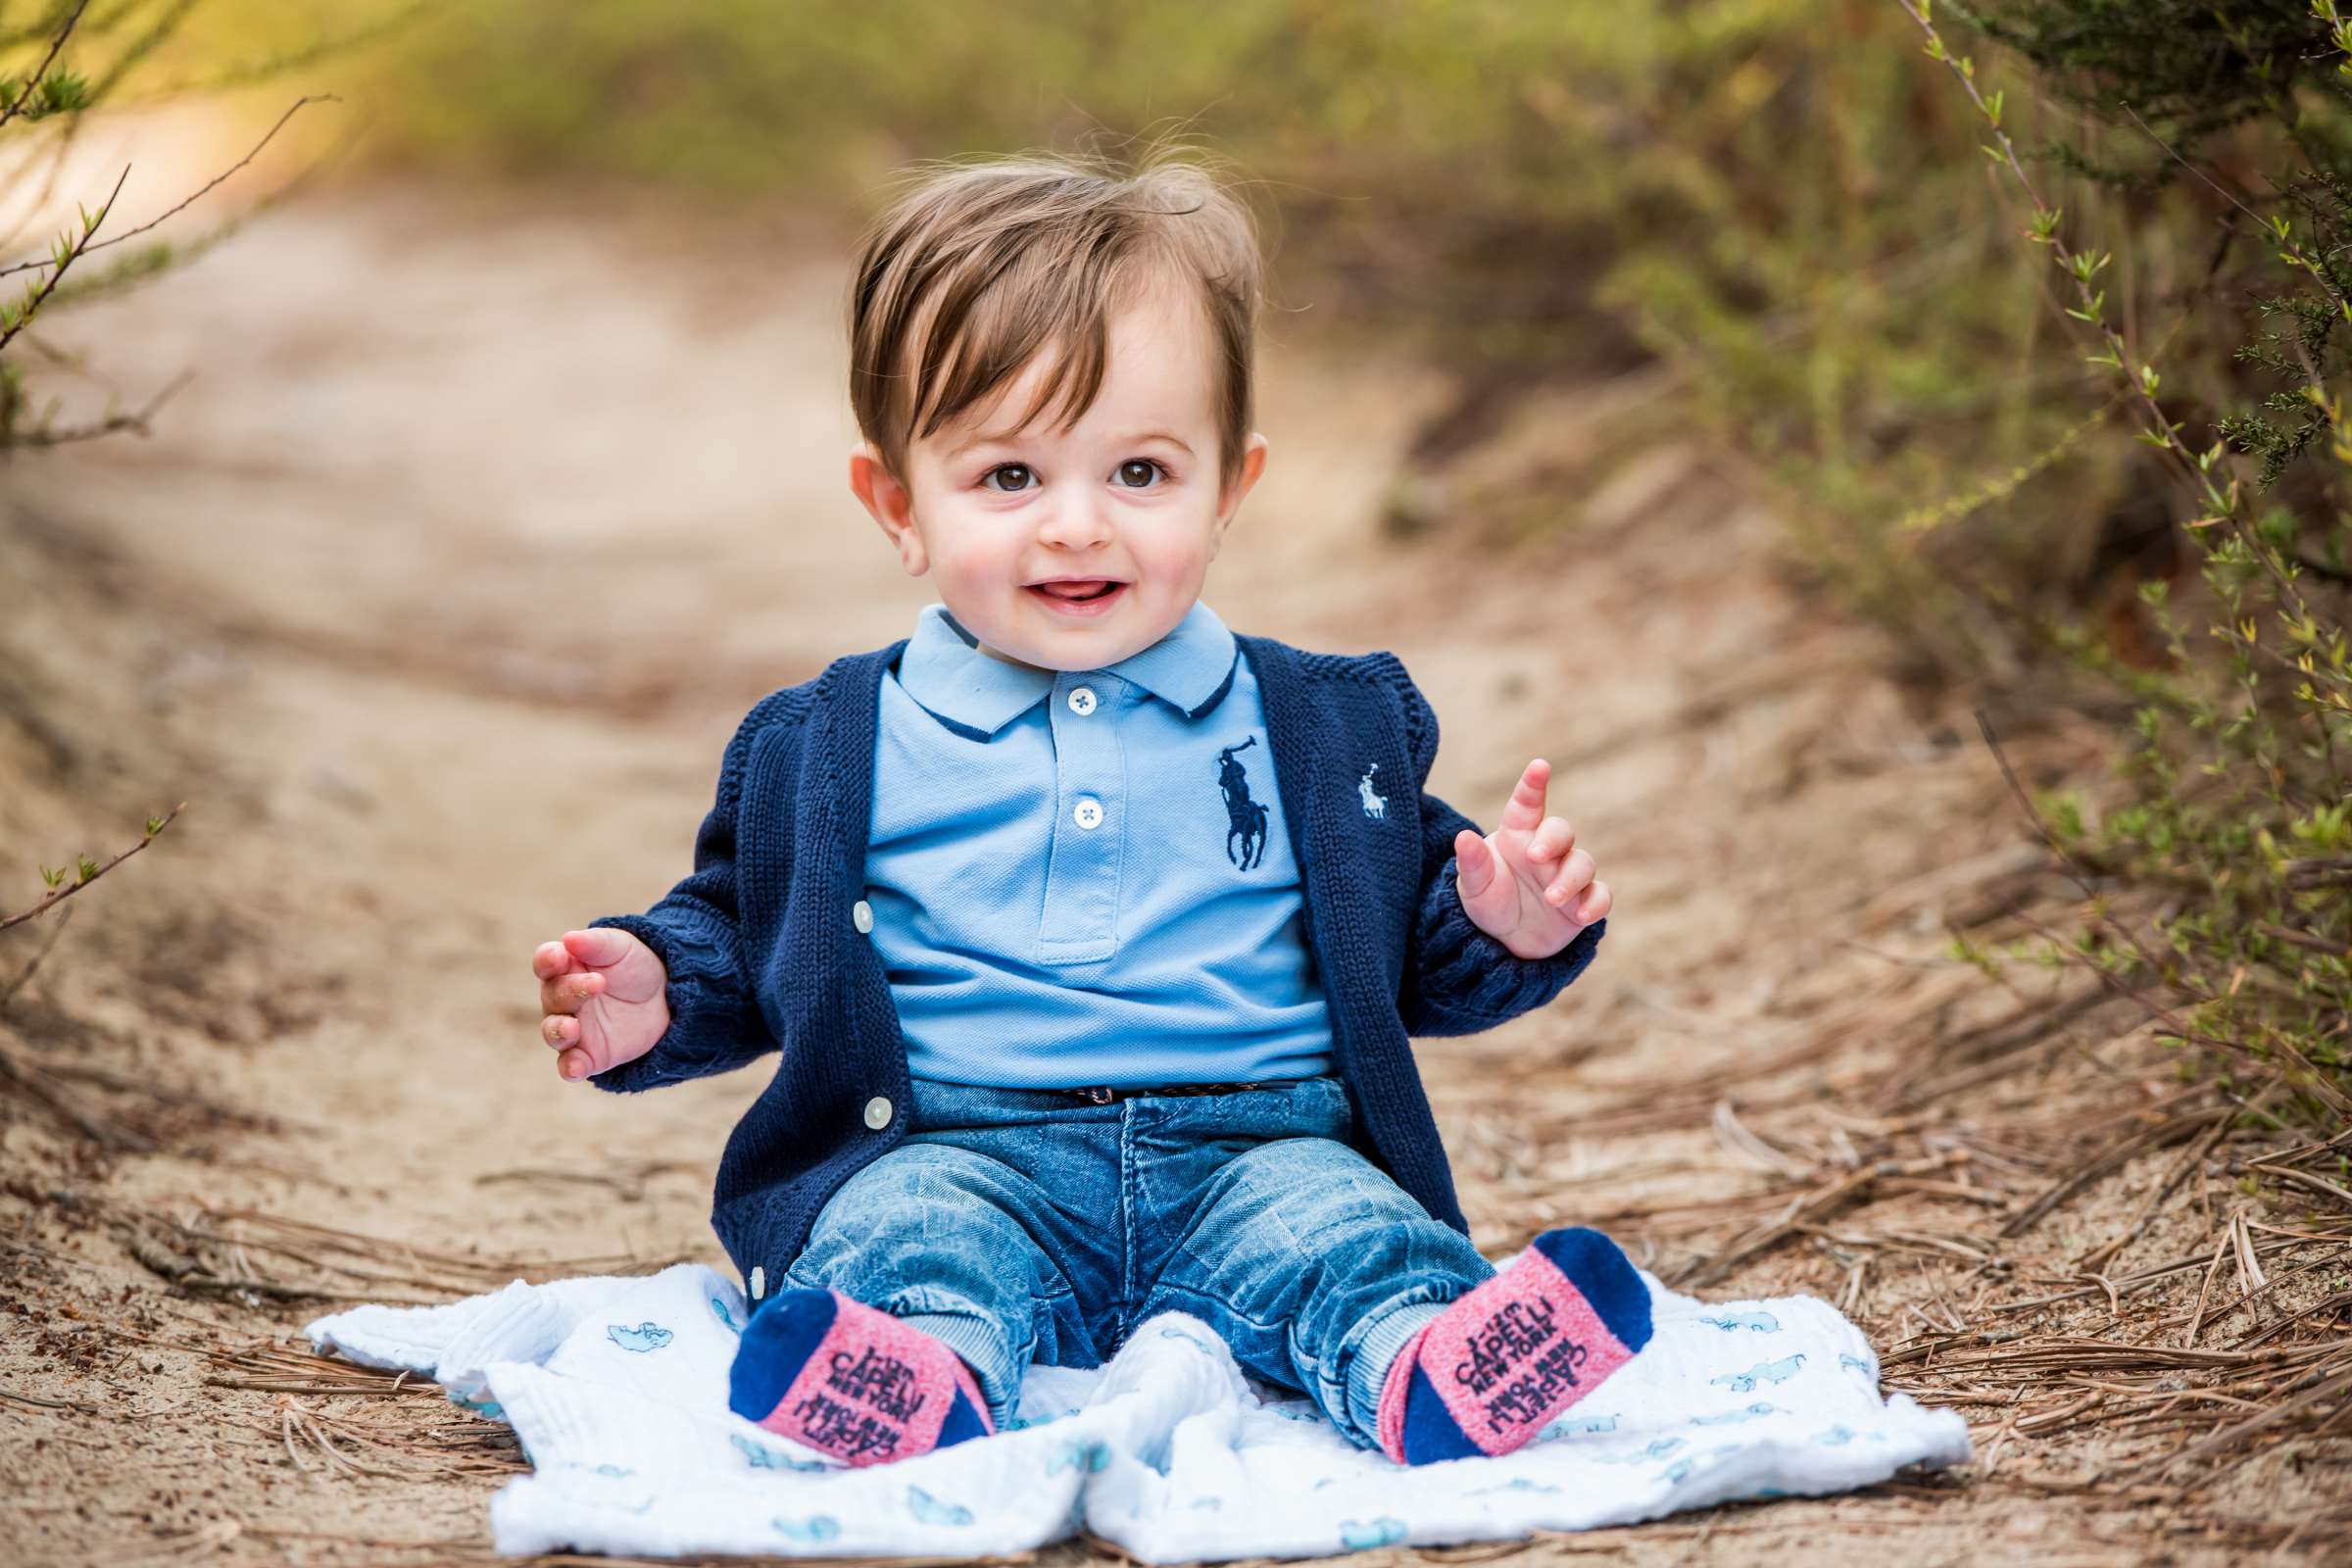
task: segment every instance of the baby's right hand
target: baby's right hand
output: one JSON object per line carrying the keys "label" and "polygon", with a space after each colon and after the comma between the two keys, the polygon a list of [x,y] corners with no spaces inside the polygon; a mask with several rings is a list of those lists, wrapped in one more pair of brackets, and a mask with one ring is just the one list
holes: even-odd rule
{"label": "baby's right hand", "polygon": [[558,1051],[558,1073],[567,1081],[580,1080],[647,1054],[666,1031],[671,1017],[666,1003],[667,972],[660,957],[636,936],[615,926],[571,931],[534,951],[533,969],[542,982],[542,1041]]}

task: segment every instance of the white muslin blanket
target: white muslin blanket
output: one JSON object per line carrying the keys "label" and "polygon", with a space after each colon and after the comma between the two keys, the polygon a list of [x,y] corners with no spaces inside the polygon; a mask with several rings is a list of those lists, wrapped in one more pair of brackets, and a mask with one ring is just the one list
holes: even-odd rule
{"label": "white muslin blanket", "polygon": [[1883,1481],[1906,1464],[1953,1465],[1971,1452],[1963,1419],[1897,1394],[1881,1399],[1876,1355],[1851,1322],[1814,1297],[1709,1304],[1665,1290],[1650,1276],[1655,1331],[1648,1348],[1535,1441],[1513,1454],[1405,1468],[1348,1443],[1305,1398],[1247,1377],[1203,1321],[1174,1312],[1146,1321],[1102,1369],[1031,1368],[1005,1431],[912,1458],[857,1470],[837,1469],[727,1410],[728,1372],[747,1303],[732,1282],[697,1263],[647,1276],[524,1284],[438,1307],[361,1306],[309,1324],[312,1342],[364,1364],[427,1373],[469,1408],[511,1422],[533,1467],[491,1500],[495,1547],[515,1554],[568,1549],[630,1554],[978,1555],[1021,1551],[1085,1531],[1147,1562],[1319,1555],[1391,1544],[1442,1544],[1633,1522],[1734,1498],[1835,1493]]}

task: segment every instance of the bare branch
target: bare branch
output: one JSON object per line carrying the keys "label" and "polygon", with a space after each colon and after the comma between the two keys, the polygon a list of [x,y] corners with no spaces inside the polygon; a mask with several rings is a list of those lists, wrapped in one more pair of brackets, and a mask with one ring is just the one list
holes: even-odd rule
{"label": "bare branch", "polygon": [[28,324],[74,264],[85,252],[90,237],[104,221],[126,180],[131,166],[126,165],[106,202],[95,215],[86,220],[81,236],[69,248],[39,288],[26,299],[17,319],[0,332],[0,351],[4,349]]}
{"label": "bare branch", "polygon": [[[343,102],[337,94],[314,94],[304,96],[289,107],[264,137],[244,157],[177,204],[147,222],[109,239],[82,247],[76,255],[99,251],[134,238],[151,230],[187,208],[250,164],[297,112],[313,102]],[[41,257],[0,268],[0,276],[36,269],[55,268],[59,265],[53,257]]]}
{"label": "bare branch", "polygon": [[59,428],[43,426],[27,431],[10,433],[0,432],[0,442],[11,448],[49,448],[96,438],[128,429],[143,437],[153,434],[149,421],[163,404],[193,380],[194,370],[184,370],[144,405],[134,412],[111,414],[92,423]]}
{"label": "bare branch", "polygon": [[30,919],[94,882],[107,871],[146,847],[185,808],[186,803],[182,801],[155,824],[145,837],[75,882],[52,890],[38,903],[18,914],[0,919],[0,931]]}

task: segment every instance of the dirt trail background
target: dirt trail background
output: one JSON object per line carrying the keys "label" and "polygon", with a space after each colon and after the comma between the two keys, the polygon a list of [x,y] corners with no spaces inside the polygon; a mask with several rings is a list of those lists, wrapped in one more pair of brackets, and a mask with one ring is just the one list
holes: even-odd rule
{"label": "dirt trail background", "polygon": [[[39,971],[0,1007],[0,1556],[12,1562],[471,1560],[487,1554],[485,1497],[520,1461],[494,1423],[302,1362],[295,1329],[339,1300],[444,1298],[512,1277],[722,1257],[706,1221],[711,1167],[756,1071],[628,1099],[560,1084],[538,1036],[532,946],[598,914],[645,907],[686,870],[726,735],[760,695],[906,631],[928,586],[906,578],[845,489],[841,236],[800,224],[716,232],[663,215],[388,187],[304,200],[157,287],[74,317],[60,337],[147,384],[201,364],[154,434],[17,461],[0,478],[0,836],[10,913],[38,895],[31,864],[135,843],[144,816],[189,802],[162,838],[52,915],[0,935],[0,988],[39,953]],[[2297,1511],[2341,1494],[2290,1451],[2191,1497],[2142,1475],[2134,1438],[2068,1422],[2083,1390],[1989,1375],[1960,1392],[1936,1370],[1994,1303],[2059,1296],[2009,1325],[2113,1324],[2097,1278],[2204,1252],[2229,1190],[2160,1138],[2093,1172],[2011,1237],[2000,1232],[2081,1160],[2205,1103],[2080,973],[1999,984],[1940,956],[1947,920],[1976,928],[2049,880],[1964,701],[1898,689],[1890,647],[1788,581],[1775,522],[1698,451],[1670,441],[1654,376],[1536,393],[1447,481],[1565,469],[1586,495],[1555,537],[1514,546],[1468,516],[1402,540],[1381,522],[1403,453],[1459,390],[1396,349],[1348,338],[1309,311],[1276,318],[1261,388],[1273,458],[1208,585],[1229,622],[1314,648],[1396,650],[1443,717],[1436,790],[1487,822],[1528,756],[1553,760],[1554,795],[1616,892],[1610,938],[1592,972],[1553,1007],[1483,1038],[1425,1043],[1420,1054],[1480,1243],[1493,1250],[1564,1219],[1604,1224],[1667,1276],[1712,1296],[1810,1289],[1845,1304],[1886,1352],[1889,1385],[1966,1403],[1981,1458],[1961,1474],[1511,1546],[1369,1558],[1614,1555],[1645,1561],[2235,1560],[2249,1545],[2301,1555]],[[2082,764],[2088,742],[2004,714],[2022,769]],[[2182,1307],[2195,1269],[2143,1299]],[[2081,1252],[2130,1231],[2086,1275]]]}

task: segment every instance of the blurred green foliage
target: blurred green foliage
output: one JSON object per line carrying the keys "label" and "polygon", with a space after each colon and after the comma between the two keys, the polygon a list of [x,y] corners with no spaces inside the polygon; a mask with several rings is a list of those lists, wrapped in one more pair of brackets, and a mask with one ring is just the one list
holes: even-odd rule
{"label": "blurred green foliage", "polygon": [[[2072,323],[2071,336],[2157,469],[2139,534],[2166,547],[2109,564],[2151,612],[2163,644],[2151,657],[2090,623],[2053,622],[2057,644],[2133,704],[2117,736],[2128,795],[2096,820],[2078,795],[2043,802],[2047,834],[2082,880],[2086,923],[2067,949],[2146,1003],[2163,1038],[2198,1048],[2246,1080],[2249,1114],[2305,1113],[2335,1127],[2352,1115],[2352,839],[2344,771],[2352,757],[2352,574],[2346,573],[2352,451],[2345,388],[2352,365],[2352,26],[2332,0],[2268,0],[2219,5],[2171,0],[2015,0],[1971,18],[2007,50],[2005,74],[2086,112],[2029,158],[2001,115],[2005,96],[1935,23],[1926,0],[1904,0],[1948,84],[1980,114],[1980,129]],[[2175,251],[2203,237],[2211,256],[2197,284],[2130,312],[2118,300],[2169,235]],[[2060,170],[2119,198],[2086,220],[2060,206]]]}

